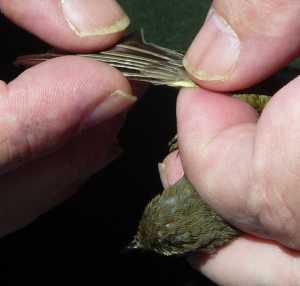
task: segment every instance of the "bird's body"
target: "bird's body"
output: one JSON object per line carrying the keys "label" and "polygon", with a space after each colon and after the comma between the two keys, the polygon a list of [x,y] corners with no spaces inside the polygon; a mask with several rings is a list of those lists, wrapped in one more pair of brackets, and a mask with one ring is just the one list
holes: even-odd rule
{"label": "bird's body", "polygon": [[[160,195],[156,196],[146,207],[139,225],[138,231],[130,247],[137,249],[151,250],[162,255],[181,255],[193,252],[207,252],[211,253],[230,242],[235,238],[240,235],[240,231],[231,226],[226,222],[211,208],[203,201],[199,194],[184,175],[177,183],[163,191]],[[233,96],[251,105],[260,114],[270,99],[269,96],[253,94],[241,94]],[[178,148],[176,135],[170,143],[170,151],[174,151]]]}
{"label": "bird's body", "polygon": [[[140,222],[138,231],[129,248],[137,248],[154,251],[163,255],[179,255],[197,251],[213,252],[239,235],[239,231],[229,225],[212,209],[202,200],[188,179],[184,177],[173,186],[165,190],[148,204]],[[188,75],[182,64],[183,54],[144,41],[143,35],[137,37],[133,34],[111,49],[92,54],[85,54],[80,56],[107,63],[121,71],[128,79],[145,82],[157,85],[167,85],[173,87],[193,87],[197,86]],[[52,52],[43,54],[22,56],[17,59],[16,63],[20,65],[31,66],[49,59],[65,55],[60,52]],[[260,113],[270,98],[269,96],[251,94],[233,95],[250,104]],[[177,148],[176,136],[171,143],[171,151]]]}
{"label": "bird's body", "polygon": [[211,253],[220,247],[229,242],[234,238],[239,235],[239,231],[230,226],[212,209],[203,201],[187,179],[184,177],[173,186],[163,191],[163,193],[155,197],[146,207],[142,218],[139,225],[138,231],[131,246],[132,248],[136,248],[153,251],[166,256],[173,255],[182,255],[197,251],[207,252]]}

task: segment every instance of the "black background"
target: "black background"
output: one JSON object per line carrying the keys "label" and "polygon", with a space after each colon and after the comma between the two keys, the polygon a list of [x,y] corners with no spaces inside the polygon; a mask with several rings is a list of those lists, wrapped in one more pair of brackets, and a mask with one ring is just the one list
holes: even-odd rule
{"label": "black background", "polygon": [[[84,285],[99,285],[103,284],[114,285],[124,284],[135,285],[179,285],[183,286],[204,285],[215,285],[200,274],[192,270],[183,258],[167,258],[145,253],[121,254],[121,250],[132,238],[145,205],[153,196],[162,190],[157,170],[157,163],[161,161],[167,153],[167,143],[176,131],[175,108],[177,90],[160,87],[151,87],[128,115],[128,119],[120,135],[120,141],[125,151],[121,158],[116,161],[106,169],[93,177],[75,197],[41,217],[29,226],[0,240],[0,285],[11,285],[17,283],[31,283],[43,285],[47,283],[80,283]],[[7,81],[11,80],[21,72],[12,65],[16,56],[43,50],[47,47],[37,39],[0,17],[1,51],[0,78]],[[271,94],[299,72],[291,68],[277,75],[270,81],[256,88],[256,91]],[[177,40],[172,38],[166,38],[165,44],[171,43]],[[194,32],[190,32],[187,38],[191,37]]]}
{"label": "black background", "polygon": [[[161,161],[167,153],[167,143],[176,132],[175,113],[176,89],[152,87],[148,90],[143,98],[130,113],[127,121],[120,135],[120,142],[125,151],[123,156],[103,171],[93,177],[75,197],[41,217],[29,226],[0,240],[0,285],[11,285],[17,283],[37,283],[42,285],[47,282],[55,283],[81,283],[85,285],[101,285],[104,281],[110,285],[119,285],[120,281],[134,285],[213,285],[198,273],[192,270],[182,258],[166,258],[144,253],[121,254],[122,249],[132,238],[145,205],[153,196],[162,190],[157,170],[157,162]],[[5,36],[1,45],[0,79],[7,81],[11,80],[21,72],[12,64],[16,56],[46,49],[46,45],[1,17],[0,22],[0,33]]]}

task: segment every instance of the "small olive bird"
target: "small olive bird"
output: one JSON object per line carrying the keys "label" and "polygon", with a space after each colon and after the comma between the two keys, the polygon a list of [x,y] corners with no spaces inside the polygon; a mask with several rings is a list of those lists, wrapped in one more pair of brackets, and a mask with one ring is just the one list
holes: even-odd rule
{"label": "small olive bird", "polygon": [[[240,235],[240,231],[229,225],[211,208],[204,202],[184,175],[178,182],[158,195],[147,205],[140,221],[137,233],[128,247],[130,249],[139,249],[153,251],[159,254],[168,256],[173,255],[182,255],[198,251],[211,253]],[[196,85],[188,75],[182,65],[183,54],[145,41],[142,33],[135,33],[130,35],[111,49],[92,54],[81,54],[77,55],[107,63],[121,71],[128,79],[150,83],[156,85],[165,85],[173,87],[195,87]],[[49,59],[65,55],[64,53],[52,51],[44,54],[27,55],[17,58],[16,65],[32,66]],[[270,96],[251,94],[232,95],[250,104],[260,113],[269,100]],[[176,139],[171,143],[171,150],[175,150],[177,146]]]}

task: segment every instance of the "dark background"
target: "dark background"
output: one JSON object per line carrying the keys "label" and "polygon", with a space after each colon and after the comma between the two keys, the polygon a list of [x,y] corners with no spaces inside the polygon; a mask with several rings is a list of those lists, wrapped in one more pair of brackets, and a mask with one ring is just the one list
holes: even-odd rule
{"label": "dark background", "polygon": [[[175,107],[177,90],[161,87],[151,87],[130,113],[120,136],[121,143],[125,151],[122,157],[90,180],[75,197],[43,216],[26,228],[4,238],[0,242],[0,285],[11,285],[17,283],[38,283],[42,285],[50,281],[54,285],[61,283],[80,283],[84,285],[99,285],[103,284],[114,285],[124,284],[135,285],[178,285],[182,286],[205,285],[215,285],[190,268],[182,258],[166,258],[144,253],[128,254],[119,254],[124,246],[132,239],[144,207],[149,200],[162,189],[157,170],[157,162],[161,161],[167,153],[167,142],[176,133]],[[133,30],[143,27],[147,40],[171,48],[184,51],[187,47],[203,21],[210,1],[183,0],[119,0],[131,17]],[[47,47],[32,36],[16,27],[0,15],[0,31],[2,38],[0,62],[0,78],[7,81],[12,79],[20,72],[11,65],[16,56],[42,50]],[[277,75],[265,84],[258,86],[256,90],[271,94],[299,72],[292,67]]]}

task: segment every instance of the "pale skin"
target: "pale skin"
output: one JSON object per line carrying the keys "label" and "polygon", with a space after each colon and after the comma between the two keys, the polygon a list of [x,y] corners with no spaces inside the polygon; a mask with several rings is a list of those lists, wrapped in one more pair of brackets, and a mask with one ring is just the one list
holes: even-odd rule
{"label": "pale skin", "polygon": [[[74,194],[89,177],[104,167],[121,153],[116,137],[124,119],[124,114],[135,102],[129,83],[118,71],[105,64],[72,56],[52,60],[27,70],[10,83],[0,82],[0,226],[0,237],[26,225],[51,208]],[[25,0],[0,0],[1,12],[11,20],[51,45],[68,51],[89,52],[100,50],[113,45],[122,38],[127,26],[125,20],[123,27],[118,26],[119,32],[107,28],[122,19],[126,19],[125,14],[117,3],[110,0],[98,1],[70,1],[65,9],[60,0]],[[85,35],[90,28],[93,35],[89,36],[77,35],[64,16],[68,13],[73,22],[77,20],[77,29],[80,24]],[[115,31],[110,34],[95,34],[98,31]],[[80,3],[85,3],[86,7],[79,7]],[[76,6],[70,8],[71,2]],[[88,14],[92,11],[92,17]]]}
{"label": "pale skin", "polygon": [[[231,39],[227,41],[238,53],[224,52],[227,40],[212,49],[213,40],[209,47],[216,55],[206,56],[206,73],[196,73],[194,77],[200,85],[216,92],[199,89],[185,89],[180,92],[177,111],[180,155],[172,154],[166,159],[162,178],[165,186],[174,183],[181,175],[183,170],[204,199],[231,223],[254,236],[243,236],[211,257],[205,259],[193,256],[192,265],[220,285],[300,285],[300,235],[299,163],[300,113],[298,95],[300,91],[300,78],[296,79],[276,94],[259,120],[255,111],[245,104],[226,96],[221,93],[247,87],[256,83],[286,64],[300,52],[299,21],[300,5],[298,0],[238,1],[214,1],[213,7],[218,15],[213,20],[219,29],[223,19],[231,28]],[[115,139],[122,123],[123,115],[134,102],[134,98],[122,95],[132,93],[129,84],[120,73],[106,65],[72,57],[67,57],[50,61],[28,70],[9,84],[0,81],[0,190],[0,206],[1,212],[0,237],[22,227],[74,193],[85,180],[119,154]],[[0,0],[1,11],[14,22],[54,46],[71,51],[85,52],[102,49],[114,44],[122,37],[125,26],[119,32],[106,28],[116,22],[126,24],[122,10],[113,0],[86,0],[92,8],[80,9],[84,14],[72,15],[71,20],[83,24],[83,31],[78,32],[78,25],[70,25],[64,17],[70,7],[63,11],[59,0]],[[186,55],[187,62],[198,66],[188,69],[197,71],[199,66],[204,67],[203,59],[199,58],[201,45],[207,39],[215,39],[214,35],[201,34]],[[110,100],[104,100],[117,90],[124,92]],[[216,73],[215,81],[207,80],[207,76]],[[96,31],[114,31],[110,34],[100,35]],[[100,107],[97,113],[88,117],[96,107]],[[208,32],[216,31],[216,27],[207,27]],[[229,57],[220,61],[221,52]],[[236,63],[230,63],[230,56],[235,57]],[[199,80],[199,75],[206,75],[206,80]],[[76,6],[81,0],[74,0]],[[95,9],[94,5],[103,5]]]}
{"label": "pale skin", "polygon": [[[226,75],[223,80],[200,79],[204,72],[193,75],[200,85],[215,91],[209,91],[199,88],[182,90],[178,98],[177,107],[179,153],[173,153],[167,157],[160,168],[163,184],[167,186],[174,183],[184,172],[206,202],[214,208],[232,224],[244,231],[246,234],[210,257],[195,256],[190,260],[192,265],[220,285],[300,285],[300,183],[300,155],[299,151],[300,129],[300,106],[299,102],[300,88],[300,77],[295,79],[277,92],[259,118],[252,108],[222,93],[250,86],[276,71],[300,53],[300,40],[298,36],[300,28],[300,1],[213,1],[213,7],[220,18],[205,22],[210,25],[219,25],[219,27],[204,27],[186,55],[187,62],[201,69],[210,69],[208,74]],[[228,30],[219,24],[223,21],[231,27],[240,42],[232,45],[235,49],[239,44],[239,54],[229,51],[224,52],[228,58],[222,59],[222,52],[225,46],[216,46],[220,43],[210,34],[220,29],[228,33]],[[208,45],[215,54],[210,55],[201,49],[201,43],[207,39],[214,39]],[[272,30],[272,20],[277,28]],[[230,67],[229,63],[232,59],[236,60]],[[205,60],[200,57],[206,53],[207,57]],[[267,13],[268,21],[263,20]]]}

